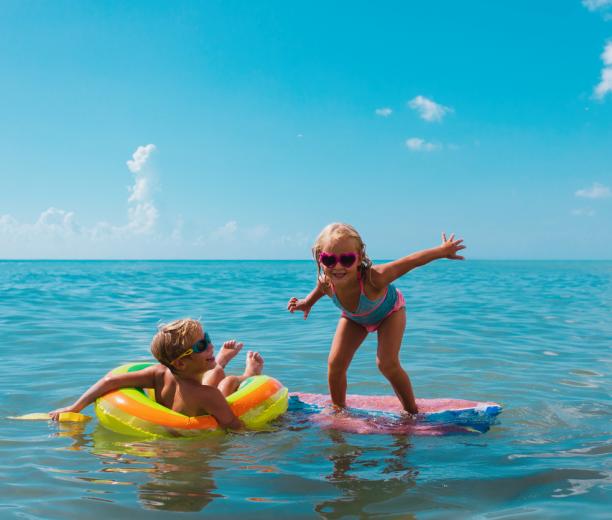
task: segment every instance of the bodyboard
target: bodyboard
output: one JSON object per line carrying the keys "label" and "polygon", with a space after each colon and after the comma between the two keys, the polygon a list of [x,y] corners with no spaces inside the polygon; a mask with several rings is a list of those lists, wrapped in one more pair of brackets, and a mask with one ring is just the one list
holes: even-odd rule
{"label": "bodyboard", "polygon": [[296,393],[291,395],[289,410],[307,414],[312,421],[327,429],[333,429],[353,433],[381,433],[392,434],[443,435],[457,433],[484,433],[489,429],[503,408],[500,404],[493,402],[483,402],[448,398],[426,399],[421,398],[416,400],[420,413],[415,417],[406,414],[396,396],[377,396],[347,395],[346,408],[340,411],[334,408],[328,395],[307,393]]}

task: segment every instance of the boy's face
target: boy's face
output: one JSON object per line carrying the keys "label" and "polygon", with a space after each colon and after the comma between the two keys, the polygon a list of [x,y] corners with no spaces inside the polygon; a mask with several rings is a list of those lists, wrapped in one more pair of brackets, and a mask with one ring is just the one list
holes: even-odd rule
{"label": "boy's face", "polygon": [[197,353],[193,352],[192,356],[195,361],[198,361],[204,370],[210,370],[216,366],[216,362],[214,354],[214,345],[209,341],[205,349]]}
{"label": "boy's face", "polygon": [[215,367],[216,363],[214,353],[214,346],[208,334],[202,331],[201,337],[180,357],[174,362],[175,366],[181,370],[189,369],[202,370],[206,371]]}

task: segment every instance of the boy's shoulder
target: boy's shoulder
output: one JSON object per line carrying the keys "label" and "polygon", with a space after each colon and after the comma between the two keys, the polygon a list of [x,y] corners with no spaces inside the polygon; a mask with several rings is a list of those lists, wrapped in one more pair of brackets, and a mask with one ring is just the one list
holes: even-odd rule
{"label": "boy's shoulder", "polygon": [[223,405],[227,406],[227,402],[218,388],[188,380],[180,380],[180,378],[175,378],[181,390],[181,396],[186,408],[182,413],[189,415],[213,414]]}
{"label": "boy's shoulder", "polygon": [[168,381],[176,380],[175,374],[167,367],[160,363],[156,363],[158,364],[153,365],[148,368],[151,372],[155,380],[156,386],[160,385],[164,385]]}
{"label": "boy's shoulder", "polygon": [[150,370],[156,374],[161,374],[172,373],[169,368],[164,365],[160,363],[157,363],[149,367]]}

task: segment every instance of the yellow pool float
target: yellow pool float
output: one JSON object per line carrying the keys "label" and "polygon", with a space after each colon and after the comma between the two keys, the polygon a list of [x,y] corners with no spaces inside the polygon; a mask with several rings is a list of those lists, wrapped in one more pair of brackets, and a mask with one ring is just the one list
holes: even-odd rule
{"label": "yellow pool float", "polygon": [[[210,415],[190,417],[166,408],[154,400],[154,392],[150,389],[124,388],[105,395],[96,400],[95,412],[101,424],[108,429],[121,434],[143,437],[165,438],[188,437],[198,436],[205,432],[219,430],[219,426],[215,418]],[[285,412],[288,406],[288,390],[278,380],[266,375],[258,375],[247,378],[234,393],[226,398],[234,414],[242,420],[248,429],[259,429]],[[111,371],[112,374],[121,374],[141,370],[154,363],[133,363],[120,366]]]}

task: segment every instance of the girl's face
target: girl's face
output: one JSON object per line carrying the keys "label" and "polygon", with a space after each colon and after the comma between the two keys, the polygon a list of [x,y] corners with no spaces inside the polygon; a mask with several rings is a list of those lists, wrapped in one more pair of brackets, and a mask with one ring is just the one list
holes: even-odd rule
{"label": "girl's face", "polygon": [[[361,262],[361,258],[357,242],[354,238],[348,237],[330,239],[324,242],[318,261],[325,274],[332,281],[334,285],[343,285],[354,282],[357,278],[358,268]],[[352,264],[348,265],[353,258]]]}

